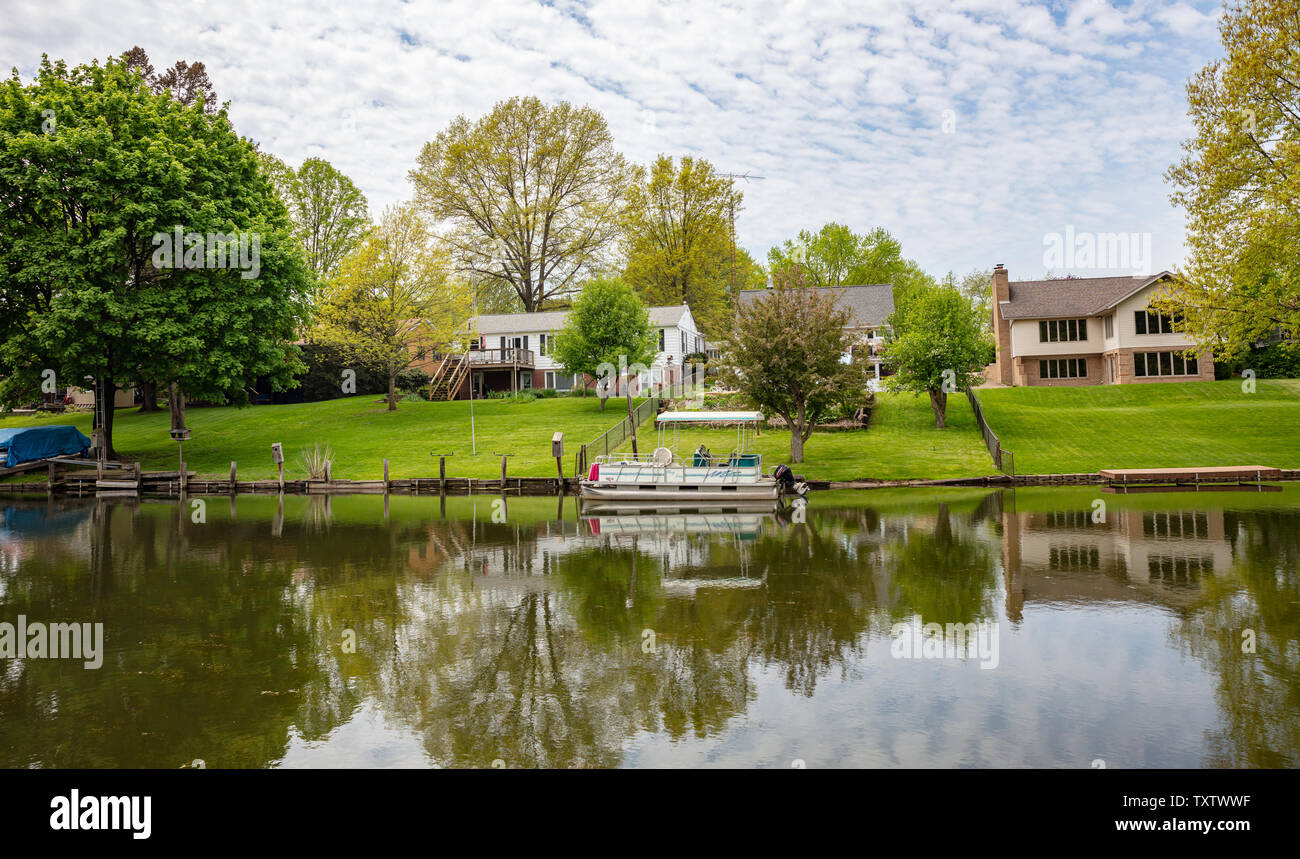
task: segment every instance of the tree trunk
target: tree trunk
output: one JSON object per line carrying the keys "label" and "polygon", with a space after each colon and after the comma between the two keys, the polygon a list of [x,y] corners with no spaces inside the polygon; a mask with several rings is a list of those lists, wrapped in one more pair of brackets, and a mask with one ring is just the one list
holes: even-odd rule
{"label": "tree trunk", "polygon": [[801,432],[791,422],[791,441],[790,446],[791,464],[799,463],[803,463],[804,447],[804,441]]}
{"label": "tree trunk", "polygon": [[101,418],[100,426],[96,427],[100,430],[102,441],[102,458],[106,460],[116,459],[112,436],[114,417],[114,405],[116,386],[113,380],[109,378],[96,379],[95,390],[96,412]]}
{"label": "tree trunk", "polygon": [[632,447],[633,456],[636,457],[638,452],[636,432],[637,427],[635,422],[632,401],[631,385],[629,383],[625,388]]}
{"label": "tree trunk", "polygon": [[947,393],[941,390],[930,390],[929,393],[932,410],[935,417],[935,424],[936,428],[945,428],[946,407]]}
{"label": "tree trunk", "polygon": [[185,428],[184,403],[184,397],[176,382],[172,382],[169,387],[168,403],[171,420],[171,429],[177,430]]}
{"label": "tree trunk", "polygon": [[140,384],[142,401],[139,410],[142,413],[152,413],[158,411],[157,400],[157,386],[155,382],[147,381]]}
{"label": "tree trunk", "polygon": [[397,411],[396,381],[396,370],[390,370],[388,374],[387,411]]}

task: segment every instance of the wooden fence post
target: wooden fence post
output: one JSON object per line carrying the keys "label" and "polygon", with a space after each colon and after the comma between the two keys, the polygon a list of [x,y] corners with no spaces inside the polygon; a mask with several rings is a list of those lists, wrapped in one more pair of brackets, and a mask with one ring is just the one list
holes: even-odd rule
{"label": "wooden fence post", "polygon": [[445,454],[439,457],[440,461],[439,484],[440,495],[445,499],[446,491],[445,462]]}
{"label": "wooden fence post", "polygon": [[230,465],[229,492],[233,495],[236,491],[237,478],[236,475],[236,462],[232,461]]}
{"label": "wooden fence post", "polygon": [[384,478],[383,476],[384,492],[386,496],[389,493],[390,483],[389,461],[386,457],[383,461],[383,470]]}

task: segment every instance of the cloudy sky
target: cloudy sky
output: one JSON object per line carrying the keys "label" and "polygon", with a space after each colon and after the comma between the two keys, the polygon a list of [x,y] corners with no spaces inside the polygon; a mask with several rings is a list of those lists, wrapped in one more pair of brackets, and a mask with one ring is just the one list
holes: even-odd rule
{"label": "cloudy sky", "polygon": [[1219,55],[1216,0],[1050,0],[860,0],[856,2],[657,2],[653,0],[405,2],[379,0],[192,3],[145,0],[3,0],[0,60],[29,80],[42,53],[74,63],[117,54],[138,43],[160,69],[178,59],[202,60],[238,131],[293,164],[320,155],[353,178],[367,194],[374,212],[411,194],[406,176],[421,146],[457,115],[481,116],[499,99],[525,94],[589,104],[603,112],[622,152],[643,163],[660,153],[701,155],[723,171],[762,176],[745,186],[745,209],[736,222],[740,242],[757,256],[798,230],[837,220],[859,230],[882,225],[901,239],[905,253],[935,275],[1006,263],[1015,279],[1054,273],[1100,274],[1113,267],[1063,254],[1062,264],[1044,258],[1052,234],[1150,233],[1150,269],[1171,268],[1182,258],[1183,217],[1170,205],[1163,175],[1188,133],[1183,85],[1190,73]]}

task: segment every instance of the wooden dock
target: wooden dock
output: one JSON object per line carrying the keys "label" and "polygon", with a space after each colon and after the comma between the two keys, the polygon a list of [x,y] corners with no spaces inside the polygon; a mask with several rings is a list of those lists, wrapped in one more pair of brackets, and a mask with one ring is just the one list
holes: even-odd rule
{"label": "wooden dock", "polygon": [[1102,469],[1099,474],[1111,488],[1120,489],[1125,487],[1160,486],[1244,485],[1257,486],[1266,480],[1277,480],[1282,478],[1282,469],[1258,465],[1180,468]]}

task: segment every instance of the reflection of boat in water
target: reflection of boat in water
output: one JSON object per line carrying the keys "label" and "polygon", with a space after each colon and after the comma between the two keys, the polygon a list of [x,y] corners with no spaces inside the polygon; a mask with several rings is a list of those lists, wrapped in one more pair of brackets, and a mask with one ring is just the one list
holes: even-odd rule
{"label": "reflection of boat in water", "polygon": [[[745,451],[746,440],[764,418],[761,412],[670,412],[658,416],[659,446],[650,455],[610,454],[598,456],[580,485],[581,498],[611,501],[633,500],[675,504],[691,503],[688,499],[709,503],[742,503],[778,499],[783,489],[798,491],[788,468],[780,467],[764,475],[761,454]],[[713,456],[703,447],[683,459],[665,445],[665,429],[672,425],[675,443],[678,427],[684,423],[707,424],[720,422],[733,423],[737,426],[737,448],[726,456]]]}
{"label": "reflection of boat in water", "polygon": [[[619,514],[587,517],[586,521],[592,534],[619,536],[717,535],[731,536],[741,539],[753,539],[758,536],[766,522],[774,519],[774,507],[766,513],[711,513],[693,512],[649,514]],[[590,512],[584,507],[584,514]]]}
{"label": "reflection of boat in water", "polygon": [[[778,501],[752,504],[742,508],[722,505],[680,508],[665,505],[655,508],[584,501],[579,513],[589,533],[617,545],[638,547],[661,559],[664,566],[663,591],[666,595],[692,597],[700,590],[761,588],[765,577],[750,575],[750,552],[765,528],[781,522],[786,508]],[[728,553],[729,561],[722,565],[727,575],[710,575],[709,557],[720,548]],[[795,499],[794,506],[806,506],[805,499]]]}

